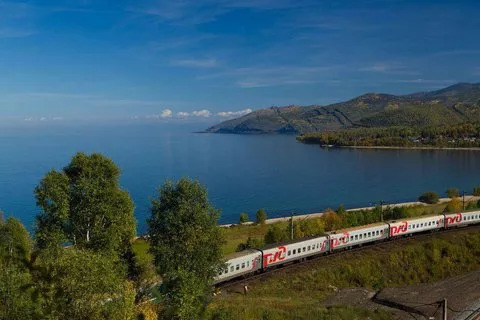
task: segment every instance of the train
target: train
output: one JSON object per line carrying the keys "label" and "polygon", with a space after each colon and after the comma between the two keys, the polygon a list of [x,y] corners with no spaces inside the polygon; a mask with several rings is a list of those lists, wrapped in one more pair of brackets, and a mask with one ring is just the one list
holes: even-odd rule
{"label": "train", "polygon": [[249,249],[226,256],[224,268],[215,276],[214,285],[218,285],[254,274],[265,272],[272,268],[278,267],[288,263],[302,261],[314,256],[330,254],[368,244],[409,236],[414,234],[431,232],[480,223],[480,211],[466,212],[409,218],[354,227],[328,232],[324,235],[294,240],[270,245],[257,249]]}

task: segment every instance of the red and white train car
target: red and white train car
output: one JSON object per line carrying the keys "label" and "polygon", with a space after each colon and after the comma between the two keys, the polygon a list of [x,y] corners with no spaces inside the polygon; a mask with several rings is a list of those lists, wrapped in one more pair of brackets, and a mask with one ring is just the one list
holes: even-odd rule
{"label": "red and white train car", "polygon": [[330,251],[338,250],[343,248],[347,248],[365,243],[367,243],[382,240],[388,238],[388,234],[389,228],[388,223],[379,223],[355,227],[334,231],[329,233],[330,245]]}
{"label": "red and white train car", "polygon": [[263,260],[262,267],[263,269],[308,257],[317,254],[328,252],[328,238],[324,236],[322,237],[317,237],[298,241],[288,242],[277,244],[273,246],[268,246],[262,249],[263,255]]}
{"label": "red and white train car", "polygon": [[414,218],[410,218],[399,221],[394,221],[389,223],[389,233],[392,238],[404,235],[412,234],[414,233],[440,229],[444,227],[444,215],[437,215],[433,216]]}
{"label": "red and white train car", "polygon": [[480,222],[480,211],[475,211],[471,212],[457,213],[450,214],[446,214],[444,215],[445,219],[445,228],[478,223]]}
{"label": "red and white train car", "polygon": [[261,268],[262,252],[258,250],[254,249],[248,249],[243,251],[231,254],[226,257],[225,265],[225,269],[221,270],[217,276],[214,283],[219,283],[248,274],[253,273]]}

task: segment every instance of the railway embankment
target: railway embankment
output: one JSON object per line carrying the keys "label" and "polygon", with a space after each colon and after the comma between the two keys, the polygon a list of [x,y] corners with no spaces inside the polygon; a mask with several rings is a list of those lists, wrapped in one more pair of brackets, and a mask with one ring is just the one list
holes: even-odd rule
{"label": "railway embankment", "polygon": [[[211,305],[211,313],[222,312],[229,315],[229,319],[263,319],[265,314],[268,319],[328,319],[334,316],[330,311],[350,313],[352,309],[363,316],[358,319],[411,319],[413,314],[419,319],[427,319],[432,316],[436,319],[438,302],[444,298],[448,299],[451,310],[450,320],[456,314],[453,310],[459,311],[466,310],[479,296],[480,244],[480,230],[478,226],[436,234],[428,234],[415,238],[406,238],[401,241],[387,242],[360,250],[324,257],[278,270],[252,281],[248,281],[249,291],[247,295],[242,295],[241,285],[225,290]],[[337,319],[349,319],[341,315]],[[388,302],[380,305],[379,301]]]}

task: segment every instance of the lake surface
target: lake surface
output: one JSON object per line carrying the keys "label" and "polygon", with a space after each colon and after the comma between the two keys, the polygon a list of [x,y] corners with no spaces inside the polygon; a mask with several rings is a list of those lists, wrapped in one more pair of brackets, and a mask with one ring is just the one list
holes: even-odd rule
{"label": "lake surface", "polygon": [[240,213],[244,211],[254,218],[256,210],[262,207],[267,210],[269,217],[303,213],[317,212],[328,207],[336,208],[340,203],[350,208],[365,206],[381,200],[388,202],[413,201],[424,191],[436,191],[442,195],[447,188],[455,187],[470,193],[473,187],[480,184],[480,151],[330,149],[326,151],[318,146],[297,143],[294,136],[270,135],[229,135],[192,133],[196,126],[157,124],[137,124],[80,126],[28,127],[20,129],[2,129],[0,133],[0,206],[7,214],[19,218],[32,231],[37,210],[32,191],[45,173],[52,168],[62,169],[77,151],[100,152],[112,158],[122,170],[121,185],[130,192],[135,203],[139,234],[146,231],[146,219],[149,215],[149,198],[155,196],[156,189],[166,180],[187,177],[197,178],[208,187],[210,200],[222,210],[221,223],[236,223]]}

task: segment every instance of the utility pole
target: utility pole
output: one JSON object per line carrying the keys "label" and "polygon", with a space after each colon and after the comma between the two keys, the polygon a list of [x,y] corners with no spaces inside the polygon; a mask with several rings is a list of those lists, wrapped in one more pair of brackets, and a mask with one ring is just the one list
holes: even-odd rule
{"label": "utility pole", "polygon": [[294,214],[292,211],[291,218],[291,240],[295,239],[294,238]]}
{"label": "utility pole", "polygon": [[385,203],[384,201],[380,201],[380,208],[381,220],[383,223],[384,218],[383,220],[383,206]]}
{"label": "utility pole", "polygon": [[444,298],[443,303],[443,320],[448,320],[447,317],[447,300],[448,299]]}
{"label": "utility pole", "polygon": [[465,211],[465,191],[463,191],[463,211]]}

